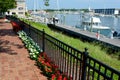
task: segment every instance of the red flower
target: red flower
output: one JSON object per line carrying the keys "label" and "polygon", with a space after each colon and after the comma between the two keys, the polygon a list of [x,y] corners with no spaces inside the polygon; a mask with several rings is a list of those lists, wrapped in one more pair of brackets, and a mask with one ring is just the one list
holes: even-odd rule
{"label": "red flower", "polygon": [[44,59],[43,58],[39,56],[38,61],[39,62],[44,61]]}
{"label": "red flower", "polygon": [[56,78],[55,74],[52,74],[52,80],[56,79]]}
{"label": "red flower", "polygon": [[45,64],[45,62],[43,61],[40,62],[43,64]]}
{"label": "red flower", "polygon": [[50,63],[48,62],[47,61],[45,65],[49,67],[51,67]]}
{"label": "red flower", "polygon": [[[45,71],[45,73],[51,76],[51,79],[52,80],[72,80],[72,77],[68,77],[67,74],[68,73],[63,73],[61,74],[59,70],[59,67],[58,66],[53,63],[55,62],[52,62],[45,52],[41,52],[43,53],[40,53],[38,60],[38,62],[40,62],[42,66],[44,71]],[[52,74],[53,75],[51,75],[51,74]]]}
{"label": "red flower", "polygon": [[68,80],[65,76],[63,79],[64,80]]}
{"label": "red flower", "polygon": [[45,71],[48,72],[52,72],[51,68],[48,68],[46,65],[45,67]]}
{"label": "red flower", "polygon": [[54,65],[53,64],[53,68],[58,68],[58,66]]}
{"label": "red flower", "polygon": [[60,75],[60,71],[58,69],[56,72],[56,75]]}
{"label": "red flower", "polygon": [[62,80],[62,75],[59,75],[57,80]]}
{"label": "red flower", "polygon": [[40,53],[40,56],[44,56],[42,57],[47,58],[47,54],[44,52]]}
{"label": "red flower", "polygon": [[49,57],[47,57],[46,60],[47,62],[51,63],[51,61]]}

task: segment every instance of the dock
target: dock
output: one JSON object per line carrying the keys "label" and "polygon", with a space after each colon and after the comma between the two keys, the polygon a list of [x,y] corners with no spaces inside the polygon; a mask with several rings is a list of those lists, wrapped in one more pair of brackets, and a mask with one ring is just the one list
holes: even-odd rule
{"label": "dock", "polygon": [[99,40],[98,37],[95,35],[98,33],[87,31],[85,31],[74,27],[65,25],[57,24],[53,25],[55,24],[48,24],[49,27],[54,28],[67,33],[71,35],[75,36],[79,38],[86,39],[89,41],[96,41],[104,43],[104,44],[112,46],[112,47],[120,49],[120,39],[116,38],[110,39],[112,38],[105,37],[105,36],[100,34],[99,36]]}

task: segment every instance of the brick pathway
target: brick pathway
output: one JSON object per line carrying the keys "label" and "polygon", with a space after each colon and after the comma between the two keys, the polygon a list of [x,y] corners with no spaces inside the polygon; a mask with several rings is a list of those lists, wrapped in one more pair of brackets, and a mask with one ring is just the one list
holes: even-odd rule
{"label": "brick pathway", "polygon": [[25,49],[23,44],[20,39],[19,39],[17,35],[16,36],[12,30],[12,27],[10,23],[6,23],[2,20],[4,19],[0,19],[0,80],[47,80],[47,78],[41,74],[41,72],[35,64],[35,61],[31,60],[30,59],[28,54],[27,49]]}

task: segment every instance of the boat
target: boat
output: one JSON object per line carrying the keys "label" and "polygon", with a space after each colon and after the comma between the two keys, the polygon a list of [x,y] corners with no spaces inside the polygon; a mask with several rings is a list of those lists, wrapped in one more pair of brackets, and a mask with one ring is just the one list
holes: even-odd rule
{"label": "boat", "polygon": [[102,27],[100,18],[96,17],[88,17],[90,18],[85,18],[82,20],[82,24],[81,25],[83,26],[84,30],[89,29],[87,30],[95,29],[102,30],[109,29],[111,28],[107,26],[103,26]]}

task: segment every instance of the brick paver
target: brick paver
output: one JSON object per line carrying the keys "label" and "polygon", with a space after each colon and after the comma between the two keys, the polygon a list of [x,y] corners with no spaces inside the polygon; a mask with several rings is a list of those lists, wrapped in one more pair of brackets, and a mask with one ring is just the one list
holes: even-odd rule
{"label": "brick paver", "polygon": [[10,23],[6,23],[2,20],[4,19],[0,19],[0,80],[47,80],[47,77],[43,76],[41,73],[40,69],[35,65],[35,61],[31,60],[29,57],[29,55],[27,49],[26,50],[22,42],[18,37],[16,34],[15,35],[12,29],[12,25]]}

